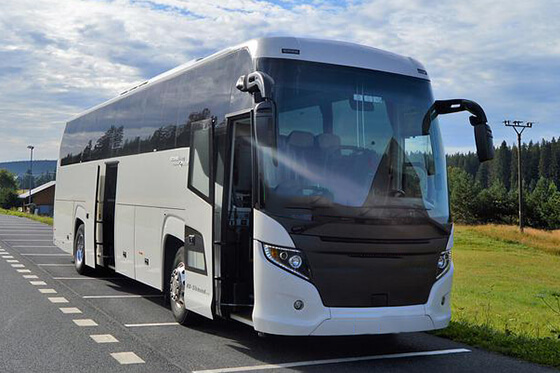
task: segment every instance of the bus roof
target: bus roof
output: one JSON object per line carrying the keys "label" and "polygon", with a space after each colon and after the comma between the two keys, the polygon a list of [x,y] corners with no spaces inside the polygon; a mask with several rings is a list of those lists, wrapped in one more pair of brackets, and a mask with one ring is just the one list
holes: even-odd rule
{"label": "bus roof", "polygon": [[138,84],[121,93],[117,96],[76,115],[69,120],[70,121],[118,100],[146,87],[180,74],[185,71],[205,63],[230,52],[246,48],[253,60],[260,58],[279,58],[323,63],[368,69],[404,75],[429,80],[429,76],[421,63],[410,57],[406,57],[379,49],[352,43],[328,40],[290,37],[263,37],[245,42],[235,46],[224,49],[209,56],[192,60]]}

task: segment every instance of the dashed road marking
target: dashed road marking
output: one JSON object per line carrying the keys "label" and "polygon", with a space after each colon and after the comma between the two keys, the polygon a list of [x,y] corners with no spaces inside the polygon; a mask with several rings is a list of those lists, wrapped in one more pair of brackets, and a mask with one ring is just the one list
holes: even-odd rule
{"label": "dashed road marking", "polygon": [[90,319],[74,319],[73,321],[76,325],[84,327],[94,326],[98,326],[98,325],[94,320]]}
{"label": "dashed road marking", "polygon": [[223,373],[247,371],[261,370],[282,369],[297,367],[312,366],[332,364],[349,363],[367,361],[404,358],[424,356],[445,355],[450,354],[467,353],[472,351],[462,348],[454,349],[430,351],[388,354],[382,355],[377,355],[358,357],[341,358],[320,360],[305,361],[288,363],[272,364],[239,367],[211,369],[195,371],[192,373]]}
{"label": "dashed road marking", "polygon": [[111,353],[111,356],[116,360],[122,365],[133,364],[141,364],[146,362],[133,352],[120,352],[118,353]]}
{"label": "dashed road marking", "polygon": [[82,312],[81,310],[75,307],[62,307],[58,309],[65,314],[81,314]]}
{"label": "dashed road marking", "polygon": [[45,289],[46,288],[37,289],[40,290],[38,291],[44,294],[54,294],[58,292],[54,289],[49,288]]}
{"label": "dashed road marking", "polygon": [[49,297],[48,300],[53,303],[57,304],[62,303],[68,303],[68,300],[66,298],[62,297]]}
{"label": "dashed road marking", "polygon": [[179,323],[175,322],[162,322],[160,323],[148,323],[128,324],[124,324],[125,327],[145,327],[164,326],[173,326],[180,325]]}
{"label": "dashed road marking", "polygon": [[37,286],[43,286],[47,285],[46,282],[42,281],[30,281],[30,284]]}
{"label": "dashed road marking", "polygon": [[14,268],[23,268],[26,266],[22,264],[12,264],[10,265]]}
{"label": "dashed road marking", "polygon": [[9,259],[5,261],[8,263],[19,263],[19,260],[13,259]]}
{"label": "dashed road marking", "polygon": [[163,297],[163,295],[132,295],[128,294],[130,295],[99,295],[83,296],[84,299],[112,299],[131,298],[144,298],[159,297]]}
{"label": "dashed road marking", "polygon": [[27,269],[17,269],[17,272],[20,273],[31,273],[31,270]]}
{"label": "dashed road marking", "polygon": [[38,276],[36,275],[23,275],[23,278],[28,279],[38,279]]}
{"label": "dashed road marking", "polygon": [[95,334],[89,336],[97,343],[115,343],[119,342],[115,337],[110,334]]}
{"label": "dashed road marking", "polygon": [[14,257],[10,255],[5,255],[7,256],[2,256],[3,259],[13,259]]}

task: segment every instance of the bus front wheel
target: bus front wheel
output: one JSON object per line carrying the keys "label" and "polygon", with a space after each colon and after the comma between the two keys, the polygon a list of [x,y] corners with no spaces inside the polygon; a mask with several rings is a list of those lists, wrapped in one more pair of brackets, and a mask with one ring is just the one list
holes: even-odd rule
{"label": "bus front wheel", "polygon": [[73,252],[75,268],[78,273],[82,275],[86,274],[87,268],[85,264],[85,227],[81,223],[76,232],[74,240],[74,248]]}
{"label": "bus front wheel", "polygon": [[185,304],[186,268],[184,261],[184,247],[181,247],[176,254],[171,269],[169,287],[169,298],[172,312],[176,321],[183,325],[191,325],[200,319],[198,315],[186,309]]}

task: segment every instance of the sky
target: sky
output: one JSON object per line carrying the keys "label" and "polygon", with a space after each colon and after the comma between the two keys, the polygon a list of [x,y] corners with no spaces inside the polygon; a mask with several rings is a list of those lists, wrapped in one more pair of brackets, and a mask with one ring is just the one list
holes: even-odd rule
{"label": "sky", "polygon": [[[493,129],[496,146],[504,140],[512,144],[516,139],[513,130],[502,125],[504,119],[534,121],[536,126],[524,133],[524,141],[557,138],[560,134],[560,0],[515,1],[507,0],[432,1],[396,0],[388,1],[204,0],[116,0],[112,1],[74,0],[9,0],[2,3],[0,15],[0,161],[29,159],[28,144],[35,145],[35,159],[56,159],[65,122],[75,114],[115,96],[138,83],[185,62],[256,37],[269,36],[297,36],[347,41],[375,47],[415,58],[424,64],[430,75],[435,99],[464,98],[475,100],[483,106]],[[440,124],[447,153],[474,150],[473,132],[465,112],[441,117]]]}

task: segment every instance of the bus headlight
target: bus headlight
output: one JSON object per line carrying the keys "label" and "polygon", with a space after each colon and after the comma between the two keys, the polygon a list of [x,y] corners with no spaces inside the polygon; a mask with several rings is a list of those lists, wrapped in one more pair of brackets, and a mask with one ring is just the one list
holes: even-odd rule
{"label": "bus headlight", "polygon": [[263,248],[266,258],[274,264],[282,268],[307,280],[310,280],[310,270],[304,254],[301,250],[280,247],[267,244],[263,244]]}
{"label": "bus headlight", "polygon": [[437,263],[437,274],[436,279],[438,279],[444,275],[449,269],[452,261],[451,250],[448,250],[441,252]]}

